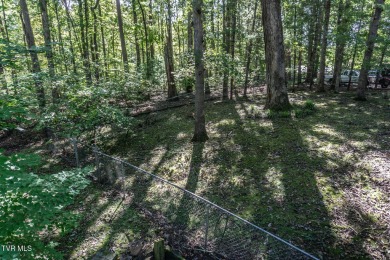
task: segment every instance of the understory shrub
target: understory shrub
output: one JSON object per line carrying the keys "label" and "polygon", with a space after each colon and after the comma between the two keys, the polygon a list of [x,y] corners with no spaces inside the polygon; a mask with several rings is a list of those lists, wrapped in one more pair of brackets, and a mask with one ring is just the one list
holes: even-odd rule
{"label": "understory shrub", "polygon": [[85,179],[85,175],[91,172],[91,168],[89,167],[67,171],[63,171],[56,174],[41,176],[30,172],[41,163],[38,155],[28,154],[18,154],[11,156],[5,156],[0,152],[0,259],[61,259],[62,255],[55,250],[56,242],[45,242],[45,238],[50,238],[54,236],[60,236],[65,234],[76,227],[78,220],[77,215],[64,209],[69,205],[72,204],[75,196],[89,184],[89,180]]}

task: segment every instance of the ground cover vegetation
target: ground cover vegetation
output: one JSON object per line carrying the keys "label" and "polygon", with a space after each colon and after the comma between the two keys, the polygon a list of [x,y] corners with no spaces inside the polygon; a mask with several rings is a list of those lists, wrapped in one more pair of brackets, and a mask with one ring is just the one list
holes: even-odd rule
{"label": "ground cover vegetation", "polygon": [[[97,184],[93,159],[79,168],[63,159],[73,151],[58,148],[72,138],[97,146],[109,154],[120,157],[216,203],[323,259],[386,259],[390,257],[390,183],[390,113],[389,96],[383,69],[389,66],[390,21],[389,3],[382,0],[304,0],[247,1],[185,0],[95,0],[0,0],[0,258],[11,259],[81,259],[113,251],[117,254],[147,257],[145,249],[157,239],[169,236],[172,230],[162,229],[151,215],[115,186]],[[150,186],[143,189],[143,201],[157,201],[162,198],[162,191]],[[206,257],[193,248],[178,248],[185,258]],[[347,82],[341,75],[344,70],[357,71],[348,75]],[[7,250],[13,245],[20,245],[20,250]],[[368,86],[367,81],[370,74],[376,75]]]}

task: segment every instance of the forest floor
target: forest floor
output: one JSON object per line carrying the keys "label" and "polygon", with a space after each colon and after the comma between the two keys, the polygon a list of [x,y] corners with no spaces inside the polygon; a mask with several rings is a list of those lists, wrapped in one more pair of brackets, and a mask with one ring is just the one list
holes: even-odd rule
{"label": "forest floor", "polygon": [[[255,98],[245,99],[238,97],[233,101],[223,102],[215,100],[206,103],[206,121],[209,140],[203,144],[190,143],[194,128],[193,104],[137,116],[139,123],[131,135],[105,131],[99,145],[106,153],[117,156],[148,171],[152,172],[217,204],[291,242],[316,256],[326,259],[390,259],[390,103],[381,92],[370,91],[367,102],[353,101],[354,92],[320,94],[304,91],[290,94],[290,101],[296,108],[292,114],[274,114],[264,110],[264,95],[259,93]],[[89,258],[101,248],[124,252],[129,249],[137,251],[141,247],[143,251],[162,231],[141,211],[137,210],[122,193],[97,185],[91,185],[71,209],[82,214],[82,220],[79,229],[60,240],[59,248],[71,259]],[[314,113],[297,117],[297,112],[307,100],[311,100],[316,108]]]}

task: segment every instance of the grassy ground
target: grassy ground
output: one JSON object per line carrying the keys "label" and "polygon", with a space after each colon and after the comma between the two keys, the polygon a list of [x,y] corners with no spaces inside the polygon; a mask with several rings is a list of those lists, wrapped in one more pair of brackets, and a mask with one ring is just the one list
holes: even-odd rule
{"label": "grassy ground", "polygon": [[[190,142],[193,131],[193,105],[153,113],[139,117],[139,124],[131,136],[109,132],[99,145],[109,154],[116,155],[144,169],[159,175],[195,193],[205,197],[221,206],[295,244],[315,255],[325,259],[390,259],[390,103],[381,93],[369,92],[369,102],[353,101],[354,93],[322,94],[299,92],[289,96],[296,109],[290,114],[276,114],[263,110],[264,96],[251,100],[238,99],[230,102],[208,102],[206,106],[207,131],[210,139],[205,144],[194,144]],[[79,198],[77,203],[70,209],[82,215],[79,228],[59,241],[59,248],[67,258],[76,259],[89,258],[98,251],[112,249],[118,252],[128,252],[128,244],[142,243],[146,246],[157,237],[162,236],[161,231],[145,215],[132,205],[131,199],[112,189],[92,185]],[[314,113],[306,116],[302,108],[306,100],[312,100],[316,108]],[[144,200],[159,196],[159,191],[148,187],[143,187]],[[43,172],[49,173],[57,163],[50,162]],[[37,150],[34,145],[27,145],[28,150]],[[36,146],[42,146],[37,139]]]}
{"label": "grassy ground", "polygon": [[206,109],[207,128],[210,139],[204,144],[194,144],[190,143],[194,122],[192,117],[193,107],[189,106],[150,114],[143,117],[137,130],[131,138],[116,135],[103,142],[108,153],[117,155],[163,177],[220,205],[320,257],[331,259],[362,258],[386,259],[390,257],[389,233],[390,229],[389,173],[390,169],[390,108],[388,99],[383,99],[382,94],[370,94],[368,102],[353,102],[353,94],[345,93],[337,95],[300,92],[291,96],[292,103],[298,105],[309,99],[313,101],[317,109],[314,114],[299,118],[273,115],[262,110],[263,99],[208,103]]}

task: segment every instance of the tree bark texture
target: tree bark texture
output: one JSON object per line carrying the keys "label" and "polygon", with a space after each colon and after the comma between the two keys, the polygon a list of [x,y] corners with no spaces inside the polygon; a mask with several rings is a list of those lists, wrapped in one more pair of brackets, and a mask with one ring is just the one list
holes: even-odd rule
{"label": "tree bark texture", "polygon": [[208,138],[205,124],[204,101],[205,97],[204,88],[204,60],[203,62],[204,50],[203,25],[202,18],[202,0],[193,0],[193,10],[194,32],[194,49],[195,67],[196,83],[195,106],[195,126],[194,135],[191,141],[198,142],[205,142]]}
{"label": "tree bark texture", "polygon": [[168,10],[167,25],[167,29],[166,50],[166,55],[167,67],[166,65],[167,72],[168,94],[168,98],[173,98],[177,96],[177,91],[175,83],[174,74],[174,69],[173,48],[172,27],[172,19],[171,0],[168,0]]}
{"label": "tree bark texture", "polygon": [[261,0],[262,10],[262,18],[264,35],[265,47],[266,68],[267,74],[266,78],[267,86],[266,108],[276,110],[282,110],[290,108],[287,91],[285,69],[285,60],[281,14],[281,7],[280,0],[268,1],[270,0]]}
{"label": "tree bark texture", "polygon": [[344,53],[346,42],[348,35],[347,22],[348,24],[347,13],[348,9],[350,5],[348,0],[344,4],[344,1],[340,0],[338,10],[337,28],[336,43],[336,47],[334,67],[333,77],[332,84],[334,87],[335,92],[339,92],[341,78],[342,62],[343,64]]}
{"label": "tree bark texture", "polygon": [[317,88],[317,92],[325,92],[325,84],[324,79],[325,75],[326,57],[327,43],[327,39],[329,24],[330,14],[331,4],[331,0],[326,0],[325,3],[325,15],[323,29],[322,38],[321,51],[320,66],[318,82]]}
{"label": "tree bark texture", "polygon": [[383,11],[384,0],[376,0],[376,3],[374,12],[370,23],[369,32],[366,43],[366,48],[360,73],[358,83],[357,95],[356,99],[362,101],[366,100],[366,95],[365,91],[367,86],[367,80],[368,70],[370,69],[370,65],[373,52],[375,44],[375,40],[376,38],[382,11]]}
{"label": "tree bark texture", "polygon": [[[253,41],[252,37],[251,37],[248,44],[246,52],[246,67],[245,74],[244,93],[244,97],[248,96],[247,95],[247,91],[249,80],[250,69],[251,57],[252,51]],[[251,30],[251,34],[254,34],[255,30],[256,20],[256,14],[258,5],[258,1],[256,0],[255,3],[252,21]]]}
{"label": "tree bark texture", "polygon": [[32,71],[35,75],[34,76],[36,92],[38,103],[41,109],[45,107],[46,103],[45,94],[40,77],[41,70],[36,49],[35,41],[33,32],[30,19],[28,8],[26,0],[20,0],[19,4],[20,4],[22,15],[24,27],[25,36],[30,56],[32,63]]}
{"label": "tree bark texture", "polygon": [[229,3],[233,0],[226,0],[223,4],[223,46],[225,53],[223,71],[223,81],[222,100],[228,100],[229,96],[228,97],[229,88],[228,90],[229,76],[229,62],[230,48],[231,22],[230,24],[231,18],[230,20],[231,14],[231,3]]}
{"label": "tree bark texture", "polygon": [[[92,84],[92,79],[90,65],[89,57],[88,38],[88,9],[86,2],[87,3],[85,0],[84,9],[83,11],[83,0],[78,0],[79,6],[79,13],[81,37],[81,44],[82,54],[83,64],[86,81],[86,82],[88,86]],[[84,17],[85,19],[85,24],[84,21]]]}
{"label": "tree bark texture", "polygon": [[[45,49],[46,57],[48,62],[49,74],[51,80],[54,80],[55,74],[55,66],[53,58],[53,53],[51,39],[50,31],[49,18],[47,10],[47,4],[46,0],[40,0],[39,7],[40,5],[43,31],[45,45]],[[59,98],[59,94],[58,89],[55,84],[51,84],[53,85],[52,90],[52,95],[53,103],[57,103]]]}
{"label": "tree bark texture", "polygon": [[118,25],[120,40],[121,46],[122,58],[124,66],[124,69],[125,73],[129,73],[128,58],[127,52],[125,39],[124,34],[123,23],[122,16],[121,5],[120,0],[116,0],[116,6],[118,21]]}
{"label": "tree bark texture", "polygon": [[139,69],[141,65],[140,49],[138,35],[138,20],[135,3],[135,0],[132,0],[132,7],[133,17],[134,29],[134,35],[136,54],[136,63],[137,69]]}

